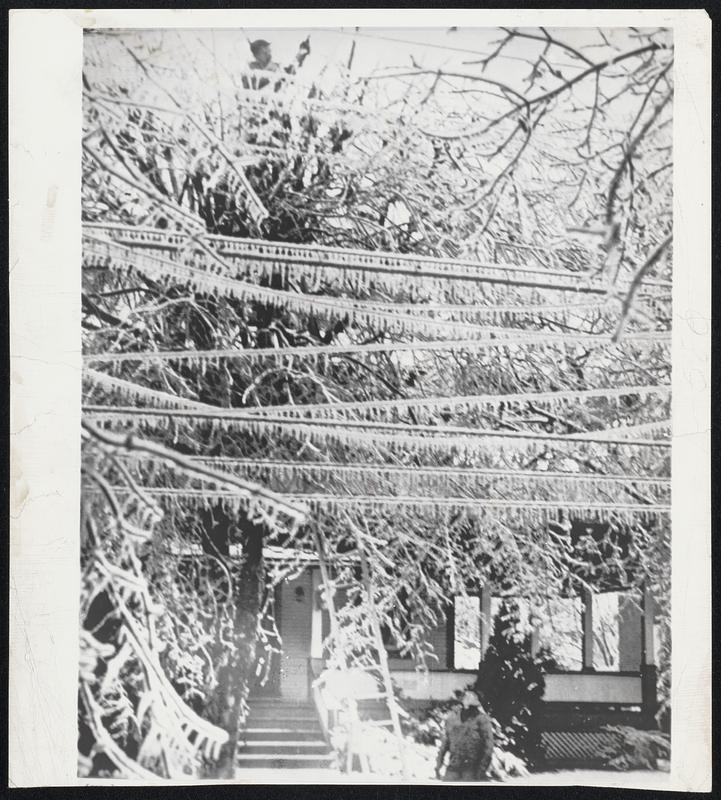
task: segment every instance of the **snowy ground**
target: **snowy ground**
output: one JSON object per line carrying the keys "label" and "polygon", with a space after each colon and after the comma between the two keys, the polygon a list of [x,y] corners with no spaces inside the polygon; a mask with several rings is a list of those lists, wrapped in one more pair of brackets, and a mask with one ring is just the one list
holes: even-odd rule
{"label": "snowy ground", "polygon": [[[552,772],[536,773],[526,778],[512,778],[503,783],[507,785],[527,785],[531,786],[578,785],[614,787],[630,787],[642,789],[656,789],[663,790],[670,781],[670,773],[661,771],[635,771],[621,772],[594,770],[561,770]],[[378,775],[369,776],[358,773],[349,775],[330,769],[298,769],[290,770],[268,769],[242,770],[236,776],[238,783],[277,784],[286,783],[299,784],[312,783],[344,784],[373,783],[387,785],[393,781]],[[429,781],[425,783],[435,783],[438,781]]]}

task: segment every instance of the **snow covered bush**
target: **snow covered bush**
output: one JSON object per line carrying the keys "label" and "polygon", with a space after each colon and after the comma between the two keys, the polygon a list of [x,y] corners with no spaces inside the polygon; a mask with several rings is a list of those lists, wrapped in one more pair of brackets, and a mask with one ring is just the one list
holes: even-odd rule
{"label": "snow covered bush", "polygon": [[646,769],[651,770],[659,768],[659,761],[667,761],[670,757],[670,740],[668,735],[659,731],[638,729],[628,726],[605,726],[604,731],[615,734],[614,743],[605,745],[602,750],[601,755],[607,767],[618,770]]}

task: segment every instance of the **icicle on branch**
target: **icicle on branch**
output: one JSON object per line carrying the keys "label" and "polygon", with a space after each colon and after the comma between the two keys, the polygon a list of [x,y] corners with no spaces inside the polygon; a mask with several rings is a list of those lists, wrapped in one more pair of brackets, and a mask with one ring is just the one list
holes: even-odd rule
{"label": "icicle on branch", "polygon": [[[518,265],[445,259],[400,253],[379,253],[374,251],[314,245],[271,242],[261,239],[243,239],[227,236],[208,235],[203,238],[230,265],[236,261],[246,269],[254,263],[261,266],[288,265],[304,266],[314,270],[340,270],[344,272],[367,272],[379,276],[385,275],[407,284],[409,279],[449,281],[468,281],[472,283],[495,283],[582,292],[587,291],[603,297],[608,290],[600,285],[595,287],[582,279],[583,274],[564,270],[537,269]],[[157,250],[178,253],[188,248],[188,238],[181,233],[117,224],[83,223],[84,231],[91,235],[148,251]],[[670,290],[670,282],[656,281],[644,285]],[[546,283],[533,283],[532,276],[545,279]],[[560,282],[549,281],[553,277],[564,279]]]}
{"label": "icicle on branch", "polygon": [[[365,474],[403,475],[410,477],[417,475],[460,477],[468,476],[504,480],[513,477],[523,480],[550,482],[557,480],[594,483],[600,480],[617,481],[628,481],[670,489],[670,479],[629,473],[596,473],[568,472],[466,467],[426,466],[406,466],[381,462],[338,463],[334,462],[312,462],[247,458],[199,456],[189,456],[191,461],[226,469],[253,470],[277,469],[280,473],[308,472],[314,475],[329,475],[335,472],[340,475]],[[145,457],[128,451],[124,456],[132,461]]]}
{"label": "icicle on branch", "polygon": [[[321,269],[333,269],[362,272],[400,274],[406,277],[444,278],[460,274],[469,280],[478,280],[483,272],[515,274],[560,277],[575,282],[580,282],[579,274],[566,270],[552,270],[521,266],[511,263],[478,262],[467,260],[446,259],[420,255],[335,247],[323,245],[273,242],[261,239],[242,238],[208,234],[204,240],[231,263],[237,260],[245,264],[249,262],[295,264]],[[128,246],[141,246],[146,249],[177,253],[187,247],[187,241],[182,234],[148,227],[123,225],[119,223],[86,223],[83,230]]]}
{"label": "icicle on branch", "polygon": [[324,296],[304,294],[261,286],[164,259],[131,249],[111,241],[83,235],[83,257],[86,266],[109,268],[122,272],[137,270],[156,280],[163,281],[173,281],[192,286],[197,290],[231,296],[246,302],[253,301],[275,306],[284,306],[296,311],[321,313],[335,319],[342,316],[402,332],[413,331],[429,336],[452,332],[459,336],[473,338],[491,331],[502,331],[507,329],[473,325],[375,309],[358,306],[353,300]]}
{"label": "icicle on branch", "polygon": [[161,776],[143,767],[127,755],[115,742],[103,723],[103,709],[94,699],[86,683],[81,680],[80,685],[80,696],[85,706],[87,714],[86,719],[91,729],[95,742],[95,747],[106,755],[120,770],[124,778],[141,780],[152,784],[161,780]]}
{"label": "icicle on branch", "polygon": [[[412,352],[436,352],[455,351],[460,353],[492,352],[501,348],[520,346],[532,349],[547,347],[579,346],[604,347],[616,346],[610,335],[592,334],[532,332],[513,331],[498,339],[460,339],[402,342],[376,342],[352,345],[313,345],[276,348],[226,348],[210,350],[192,350],[89,353],[83,356],[84,363],[110,363],[140,361],[149,363],[163,361],[213,361],[219,359],[243,359],[254,361],[287,357],[330,358],[343,355],[366,356],[379,353]],[[661,345],[671,345],[671,332],[654,332],[632,332],[625,334],[620,344],[631,343],[640,346],[655,347]]]}
{"label": "icicle on branch", "polygon": [[207,409],[213,407],[204,403],[146,387],[134,382],[112,376],[97,370],[86,367],[83,371],[83,379],[90,383],[118,393],[123,396],[137,400],[143,400],[151,404],[164,407]]}
{"label": "icicle on branch", "polygon": [[[407,410],[444,411],[450,409],[456,411],[497,411],[500,405],[509,406],[531,403],[551,407],[601,398],[610,400],[633,395],[644,397],[649,395],[668,396],[671,390],[669,385],[635,386],[578,390],[563,390],[552,392],[531,392],[500,394],[462,395],[439,397],[418,397],[387,400],[353,401],[316,404],[291,404],[248,408],[250,414],[293,417],[308,415],[324,418],[345,414],[356,415],[367,415],[375,420],[394,411]],[[590,437],[594,436],[595,432],[589,432]]]}
{"label": "icicle on branch", "polygon": [[[242,301],[254,301],[276,306],[285,306],[296,311],[321,313],[335,320],[339,316],[403,333],[412,331],[428,336],[451,334],[465,338],[482,338],[485,334],[519,332],[501,325],[475,324],[392,310],[392,305],[382,308],[347,299],[294,292],[257,285],[238,278],[228,277],[224,268],[222,260],[218,259],[220,266],[200,268],[172,261],[121,245],[108,239],[102,239],[86,234],[83,238],[84,263],[91,267],[111,268],[121,272],[137,270],[156,280],[167,281],[172,279],[183,284],[189,284],[202,291],[232,296]],[[530,312],[489,311],[488,318],[493,323],[507,323],[523,317]],[[490,279],[494,283],[514,285],[513,281]],[[580,286],[575,289],[579,292],[591,291],[589,287]],[[569,287],[554,286],[558,291]]]}
{"label": "icicle on branch", "polygon": [[[430,496],[450,496],[462,490],[472,492],[473,497],[492,496],[499,490],[507,497],[510,493],[521,493],[541,499],[596,500],[601,492],[616,493],[625,486],[632,486],[666,498],[671,490],[670,479],[662,477],[643,477],[631,474],[606,474],[573,472],[534,471],[510,469],[434,466],[404,466],[385,463],[340,464],[256,459],[192,457],[194,461],[233,472],[251,480],[260,481],[277,491],[314,492],[319,485],[336,493],[345,492],[362,495],[383,494],[426,494]],[[134,461],[141,457],[130,453],[125,456]]]}
{"label": "icicle on branch", "polygon": [[[439,515],[442,509],[463,510],[477,513],[500,511],[509,511],[523,516],[526,512],[533,521],[546,523],[559,520],[559,512],[571,513],[578,518],[602,520],[600,515],[617,514],[627,521],[637,514],[642,520],[671,512],[670,504],[653,503],[577,502],[554,500],[547,501],[531,498],[509,499],[484,498],[480,499],[459,496],[447,497],[372,495],[364,496],[309,493],[305,494],[288,494],[294,501],[307,503],[311,509],[334,512],[346,506],[361,506],[373,511],[390,508],[408,508],[419,513],[429,509]],[[212,500],[233,499],[233,493],[219,489],[195,489],[153,488],[146,490],[153,496],[190,500],[195,499],[203,504]],[[120,494],[128,491],[126,487],[112,487]]]}
{"label": "icicle on branch", "polygon": [[[512,407],[529,403],[553,408],[595,399],[616,400],[623,397],[636,396],[643,398],[651,395],[666,397],[670,395],[671,387],[667,385],[645,385],[558,391],[406,398],[389,400],[351,401],[314,404],[291,404],[231,409],[223,409],[146,388],[129,381],[114,378],[90,369],[88,377],[133,399],[141,398],[165,408],[186,408],[200,413],[222,411],[224,418],[261,416],[272,418],[295,418],[309,415],[315,419],[332,419],[340,415],[365,416],[368,421],[381,422],[384,416],[403,410],[447,412],[496,411],[501,407]],[[619,431],[610,429],[603,434],[616,438]],[[589,431],[587,435],[593,439],[599,432]],[[661,421],[660,425],[667,426],[669,421]],[[631,429],[632,434],[639,431]]]}
{"label": "icicle on branch", "polygon": [[[534,441],[572,444],[579,443],[592,444],[594,440],[591,435],[555,434],[472,428],[468,427],[402,424],[349,420],[315,419],[311,421],[285,417],[263,417],[247,409],[203,411],[172,409],[139,409],[131,407],[97,406],[85,405],[82,412],[93,416],[98,421],[115,421],[131,424],[135,421],[155,423],[175,417],[185,424],[196,424],[202,421],[220,423],[229,429],[234,425],[237,429],[252,432],[274,432],[281,436],[284,432],[299,437],[306,435],[317,436],[321,441],[329,436],[352,442],[384,442],[419,447],[443,446],[468,449],[475,445],[501,448]],[[666,440],[611,438],[605,437],[599,441],[606,445],[622,445],[633,448],[646,447],[670,448],[670,442]]]}
{"label": "icicle on branch", "polygon": [[236,476],[203,466],[161,445],[135,437],[131,434],[120,435],[101,430],[84,418],[81,422],[84,431],[109,451],[140,451],[170,463],[174,468],[197,476],[214,485],[224,487],[237,495],[238,500],[248,506],[250,515],[259,514],[272,526],[277,523],[278,514],[282,514],[289,520],[291,528],[295,528],[305,519],[306,511],[302,504],[291,503],[282,495],[272,492],[261,486],[241,479]]}

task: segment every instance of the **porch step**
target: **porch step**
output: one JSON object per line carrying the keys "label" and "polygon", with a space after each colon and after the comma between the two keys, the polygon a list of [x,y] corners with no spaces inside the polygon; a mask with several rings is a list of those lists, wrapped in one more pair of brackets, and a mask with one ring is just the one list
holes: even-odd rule
{"label": "porch step", "polygon": [[315,707],[307,702],[294,702],[272,698],[251,698],[247,726],[244,732],[244,746],[239,754],[237,763],[239,768],[326,768],[332,766],[333,758],[329,747],[324,739]]}
{"label": "porch step", "polygon": [[246,741],[289,740],[301,740],[306,741],[320,739],[320,726],[296,727],[292,726],[279,727],[251,726],[245,729],[244,736]]}
{"label": "porch step", "polygon": [[274,705],[310,707],[313,704],[307,699],[292,699],[279,696],[267,695],[259,695],[255,696],[251,694],[248,700],[248,702],[255,706]]}
{"label": "porch step", "polygon": [[290,754],[286,755],[272,754],[255,754],[243,752],[237,756],[237,766],[242,769],[261,768],[293,769],[306,768],[330,768],[333,763],[332,755],[310,754]]}
{"label": "porch step", "polygon": [[261,715],[251,713],[248,718],[247,723],[248,727],[255,728],[294,728],[298,727],[303,728],[315,728],[318,724],[318,719],[317,715],[293,715],[289,716],[282,713],[275,714]]}
{"label": "porch step", "polygon": [[307,699],[294,699],[281,696],[278,694],[255,694],[251,693],[249,697],[249,702],[256,705],[276,705],[299,706],[308,706],[312,705],[311,701]]}
{"label": "porch step", "polygon": [[279,757],[285,757],[289,755],[309,755],[311,754],[328,755],[328,747],[324,739],[314,739],[312,740],[266,740],[258,741],[246,740],[245,746],[242,751],[247,754],[262,755],[274,754]]}
{"label": "porch step", "polygon": [[251,706],[248,717],[248,725],[253,727],[256,722],[260,725],[270,724],[271,727],[289,727],[289,724],[295,726],[308,727],[315,726],[318,722],[318,717],[315,709],[289,709],[282,707],[255,709]]}
{"label": "porch step", "polygon": [[295,719],[310,718],[317,719],[317,711],[313,708],[286,708],[282,706],[262,708],[258,709],[251,706],[249,711],[249,715],[260,719],[271,719],[281,717]]}

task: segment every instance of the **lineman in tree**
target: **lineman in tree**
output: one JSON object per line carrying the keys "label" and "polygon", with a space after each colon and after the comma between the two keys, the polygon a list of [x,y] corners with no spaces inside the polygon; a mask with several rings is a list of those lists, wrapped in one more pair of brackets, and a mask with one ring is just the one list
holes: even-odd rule
{"label": "lineman in tree", "polygon": [[[294,61],[282,69],[273,58],[270,42],[263,39],[258,39],[250,43],[250,48],[254,59],[247,65],[251,71],[275,72],[284,72],[289,75],[295,74],[298,67],[301,67],[305,59],[310,54],[310,43],[308,36],[300,45]],[[259,76],[249,76],[243,75],[243,86],[247,89],[261,89],[268,85],[270,81],[267,77]],[[276,85],[276,90],[281,86],[280,80]]]}
{"label": "lineman in tree", "polygon": [[436,765],[436,776],[440,778],[445,755],[450,754],[443,781],[483,781],[491,761],[493,750],[493,733],[491,721],[482,709],[478,695],[472,691],[466,691],[462,697],[462,707],[451,710],[446,718],[443,738]]}

